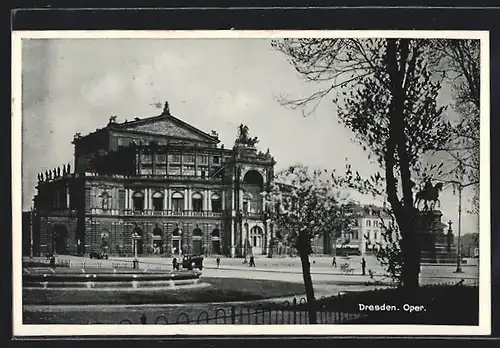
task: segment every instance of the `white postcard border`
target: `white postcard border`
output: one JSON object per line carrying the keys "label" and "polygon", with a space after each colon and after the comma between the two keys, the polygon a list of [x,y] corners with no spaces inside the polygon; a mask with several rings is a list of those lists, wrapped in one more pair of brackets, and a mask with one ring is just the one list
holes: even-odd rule
{"label": "white postcard border", "polygon": [[[235,335],[282,335],[319,336],[332,335],[368,336],[378,335],[391,336],[427,336],[448,335],[452,336],[487,335],[491,334],[491,310],[490,183],[490,136],[489,31],[424,31],[416,30],[394,31],[364,30],[335,31],[331,30],[289,31],[243,31],[229,30],[217,31],[211,30],[191,31],[14,31],[12,35],[12,169],[13,267],[12,283],[13,287],[13,336],[89,336],[100,335],[131,336],[142,335],[165,336],[192,335],[222,336]],[[21,158],[22,102],[21,76],[22,68],[22,39],[168,39],[201,39],[205,38],[248,39],[309,38],[320,38],[340,37],[361,38],[436,38],[481,39],[481,72],[480,175],[480,235],[479,277],[480,291],[479,326],[405,325],[214,325],[29,325],[22,323],[22,263],[21,256],[22,244],[21,223],[22,197]]]}

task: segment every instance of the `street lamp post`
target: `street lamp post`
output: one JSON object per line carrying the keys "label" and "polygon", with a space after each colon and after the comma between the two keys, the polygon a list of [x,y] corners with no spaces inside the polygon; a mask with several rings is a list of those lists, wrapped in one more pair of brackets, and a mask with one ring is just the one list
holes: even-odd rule
{"label": "street lamp post", "polygon": [[30,211],[30,258],[33,258],[34,254],[33,248],[34,249],[33,235],[34,235],[33,231],[34,215],[33,208],[31,208]]}
{"label": "street lamp post", "polygon": [[138,269],[137,249],[137,241],[140,237],[135,231],[132,236],[134,245],[134,254],[133,267],[134,269]]}
{"label": "street lamp post", "polygon": [[449,183],[456,185],[458,188],[458,230],[457,253],[457,262],[456,269],[454,273],[463,273],[462,267],[461,264],[461,232],[462,198],[462,192],[463,188],[472,185],[473,183],[466,184],[462,184],[462,182],[454,180],[449,181],[436,179],[438,181]]}
{"label": "street lamp post", "polygon": [[244,244],[245,242],[244,249],[244,263],[246,263],[248,262],[247,258],[248,254],[249,236],[249,235],[248,214],[246,210],[244,210],[245,220],[244,229],[245,227],[245,239]]}
{"label": "street lamp post", "polygon": [[463,271],[461,265],[461,222],[462,202],[462,185],[461,183],[457,183],[458,187],[459,198],[458,217],[458,232],[457,253],[457,267],[455,273],[463,273]]}

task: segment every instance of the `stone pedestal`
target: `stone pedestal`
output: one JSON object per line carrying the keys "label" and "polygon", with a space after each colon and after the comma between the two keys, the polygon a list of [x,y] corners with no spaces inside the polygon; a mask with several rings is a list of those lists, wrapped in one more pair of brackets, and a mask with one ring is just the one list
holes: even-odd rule
{"label": "stone pedestal", "polygon": [[453,234],[449,230],[447,235],[444,231],[445,225],[441,222],[442,215],[441,211],[435,210],[434,211],[424,212],[417,212],[416,221],[416,228],[420,235],[421,255],[421,263],[456,263],[457,255],[456,247],[453,244]]}

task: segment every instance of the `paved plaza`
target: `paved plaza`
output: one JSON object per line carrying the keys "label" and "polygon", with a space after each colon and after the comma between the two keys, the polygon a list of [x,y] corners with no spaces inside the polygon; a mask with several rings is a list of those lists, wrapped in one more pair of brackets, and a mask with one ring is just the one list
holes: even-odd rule
{"label": "paved plaza", "polygon": [[[294,282],[303,282],[300,257],[284,257],[269,258],[262,256],[255,259],[256,267],[249,267],[248,263],[243,263],[243,258],[222,258],[218,269],[215,258],[205,258],[204,263],[203,276],[210,277],[218,277],[275,280]],[[311,273],[315,285],[346,285],[362,284],[371,281],[368,270],[374,272],[374,280],[386,282],[390,281],[379,261],[373,256],[366,256],[366,275],[362,276],[361,261],[361,256],[352,256],[348,258],[336,257],[337,267],[332,267],[332,257],[317,257],[311,256]],[[463,279],[468,283],[478,282],[478,271],[477,260],[470,259],[462,267],[463,273],[455,273],[456,265],[421,265],[421,284],[452,283]],[[128,257],[111,257],[107,260],[99,260],[82,257],[59,255],[59,260],[69,260],[72,267],[91,267],[97,265],[108,268],[115,266],[131,266],[132,258]],[[172,259],[163,257],[138,257],[140,269],[159,269],[172,270]],[[354,270],[352,274],[344,274],[339,266],[349,262],[349,267]]]}

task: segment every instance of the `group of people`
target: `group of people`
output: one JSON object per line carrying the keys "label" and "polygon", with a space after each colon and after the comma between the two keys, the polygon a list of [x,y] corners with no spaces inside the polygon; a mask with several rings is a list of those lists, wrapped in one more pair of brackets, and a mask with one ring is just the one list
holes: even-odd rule
{"label": "group of people", "polygon": [[[362,273],[362,275],[366,275],[366,261],[364,257],[363,257],[361,261]],[[334,267],[337,267],[336,258],[334,255],[332,262],[332,266]]]}

